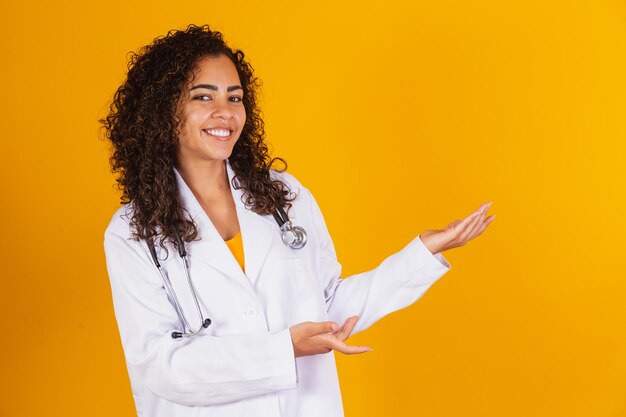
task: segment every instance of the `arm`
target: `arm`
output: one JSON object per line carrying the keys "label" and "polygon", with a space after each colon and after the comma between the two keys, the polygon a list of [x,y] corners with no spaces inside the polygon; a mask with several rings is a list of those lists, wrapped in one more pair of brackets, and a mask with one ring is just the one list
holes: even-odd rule
{"label": "arm", "polygon": [[376,268],[368,272],[361,273],[346,279],[340,278],[341,266],[337,260],[335,250],[320,209],[313,196],[309,193],[312,213],[318,241],[320,257],[320,271],[324,286],[329,320],[342,324],[348,317],[356,315],[360,316],[352,335],[366,329],[386,315],[411,305],[424,294],[431,285],[451,268],[448,262],[440,253],[432,254],[418,236],[400,251],[388,257]]}
{"label": "arm", "polygon": [[205,406],[238,400],[279,390],[296,389],[296,373],[293,347],[289,329],[271,333],[238,334],[217,337],[205,335],[190,339],[174,340],[170,335],[172,330],[179,328],[180,324],[173,305],[169,301],[158,273],[149,256],[145,243],[127,239],[108,229],[105,235],[104,244],[116,316],[128,367],[139,373],[151,391],[169,401],[192,406]]}

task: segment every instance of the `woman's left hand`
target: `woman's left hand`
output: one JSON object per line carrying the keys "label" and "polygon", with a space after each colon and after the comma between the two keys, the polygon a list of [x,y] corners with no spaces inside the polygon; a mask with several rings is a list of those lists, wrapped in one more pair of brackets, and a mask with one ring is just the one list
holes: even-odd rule
{"label": "woman's left hand", "polygon": [[495,214],[485,219],[485,216],[492,202],[484,203],[479,209],[469,215],[463,220],[456,220],[448,225],[442,230],[428,230],[423,232],[419,236],[423,243],[433,254],[454,248],[462,246],[482,233],[495,217]]}

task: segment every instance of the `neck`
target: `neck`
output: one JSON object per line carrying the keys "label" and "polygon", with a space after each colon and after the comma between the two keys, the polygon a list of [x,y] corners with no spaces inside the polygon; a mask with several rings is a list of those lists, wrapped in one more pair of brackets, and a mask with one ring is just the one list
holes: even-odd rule
{"label": "neck", "polygon": [[193,193],[200,202],[207,202],[221,198],[226,193],[230,193],[230,186],[228,182],[228,178],[225,161],[215,161],[185,162],[184,164],[180,164],[177,168],[180,174]]}

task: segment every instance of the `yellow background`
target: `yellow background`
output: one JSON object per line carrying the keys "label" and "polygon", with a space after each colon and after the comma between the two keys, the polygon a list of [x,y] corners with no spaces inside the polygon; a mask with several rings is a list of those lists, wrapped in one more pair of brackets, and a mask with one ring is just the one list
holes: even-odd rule
{"label": "yellow background", "polygon": [[273,154],[287,158],[290,171],[312,190],[324,212],[346,276],[372,268],[424,230],[442,228],[489,200],[497,217],[485,233],[464,247],[444,252],[453,267],[417,304],[390,316],[350,340],[376,349],[362,356],[337,356],[346,416],[626,416],[626,228],[625,224],[626,6],[623,1],[543,0],[383,1],[250,2],[246,1],[116,1],[102,2],[5,2],[1,16],[2,228],[1,350],[0,407],[1,416],[133,416],[134,407],[114,316],[102,245],[103,232],[119,202],[108,167],[108,144],[98,137],[96,120],[106,113],[112,94],[124,78],[127,54],[171,29],[208,22],[248,56],[264,84],[262,105]]}

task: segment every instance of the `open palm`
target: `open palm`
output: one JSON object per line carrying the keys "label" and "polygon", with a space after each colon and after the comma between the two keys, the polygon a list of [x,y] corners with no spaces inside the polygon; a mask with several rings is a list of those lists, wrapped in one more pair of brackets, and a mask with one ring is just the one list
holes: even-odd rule
{"label": "open palm", "polygon": [[423,232],[419,236],[423,243],[433,254],[443,251],[462,246],[481,234],[494,219],[495,215],[485,218],[486,214],[492,203],[488,202],[483,204],[475,211],[462,220],[456,220],[447,225],[443,230],[428,230]]}

